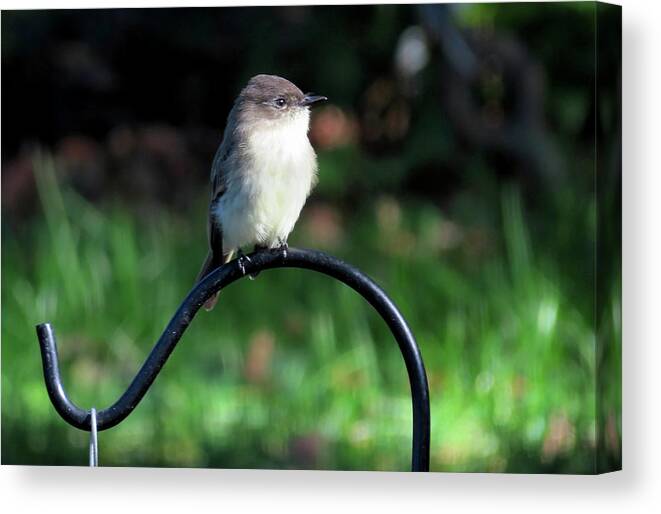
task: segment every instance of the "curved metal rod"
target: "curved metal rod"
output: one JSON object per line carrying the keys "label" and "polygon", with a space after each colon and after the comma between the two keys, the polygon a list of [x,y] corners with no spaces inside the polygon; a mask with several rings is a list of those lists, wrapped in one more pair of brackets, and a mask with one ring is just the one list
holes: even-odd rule
{"label": "curved metal rod", "polygon": [[[148,390],[186,329],[199,309],[212,294],[249,274],[271,268],[300,268],[316,271],[341,281],[363,296],[383,318],[394,335],[404,359],[409,378],[412,397],[413,417],[412,471],[429,471],[430,415],[428,385],[422,358],[414,337],[406,322],[391,300],[379,286],[363,273],[338,259],[318,251],[290,248],[285,250],[262,250],[249,255],[249,259],[243,259],[245,275],[236,259],[214,270],[195,286],[182,303],[128,388],[114,404],[108,408],[97,412],[97,430],[102,431],[117,425],[133,411]],[[42,356],[44,377],[49,396],[56,410],[65,421],[77,428],[89,431],[91,427],[90,411],[79,408],[68,398],[61,381],[55,337],[52,326],[47,322],[36,326]]]}

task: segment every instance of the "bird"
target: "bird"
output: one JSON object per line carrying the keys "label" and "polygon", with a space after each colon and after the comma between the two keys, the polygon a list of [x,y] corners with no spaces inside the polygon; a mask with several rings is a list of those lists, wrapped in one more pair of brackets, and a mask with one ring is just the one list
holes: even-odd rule
{"label": "bird", "polygon": [[[197,277],[198,282],[216,268],[230,261],[236,251],[241,259],[247,259],[241,248],[254,244],[255,249],[282,248],[286,251],[288,238],[312,189],[316,185],[318,167],[316,154],[308,138],[311,105],[327,100],[325,96],[304,92],[288,80],[277,75],[260,74],[251,78],[238,95],[228,116],[222,140],[215,154],[211,168],[211,195],[208,213],[208,254]],[[203,304],[207,312],[214,308],[218,297],[217,292]]]}

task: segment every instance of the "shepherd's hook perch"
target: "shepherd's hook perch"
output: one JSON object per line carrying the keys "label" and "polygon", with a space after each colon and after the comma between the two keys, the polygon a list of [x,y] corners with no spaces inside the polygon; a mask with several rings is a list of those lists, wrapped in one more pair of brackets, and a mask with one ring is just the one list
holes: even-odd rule
{"label": "shepherd's hook perch", "polygon": [[[241,270],[240,264],[236,259],[216,269],[196,285],[180,306],[128,388],[115,403],[106,409],[98,411],[96,416],[97,430],[101,431],[113,427],[125,419],[139,403],[153,382],[197,312],[207,299],[221,289],[242,278],[263,270],[277,268],[298,268],[312,270],[332,277],[351,287],[368,301],[385,321],[396,339],[407,369],[411,389],[413,413],[412,471],[429,471],[430,415],[428,385],[422,358],[414,337],[406,322],[394,304],[381,288],[362,272],[338,259],[318,251],[288,248],[286,252],[279,250],[264,250],[253,253],[241,263],[245,269]],[[56,410],[65,421],[81,430],[91,431],[91,411],[79,408],[68,397],[61,380],[54,330],[48,322],[36,326],[41,350],[46,387],[50,398]]]}

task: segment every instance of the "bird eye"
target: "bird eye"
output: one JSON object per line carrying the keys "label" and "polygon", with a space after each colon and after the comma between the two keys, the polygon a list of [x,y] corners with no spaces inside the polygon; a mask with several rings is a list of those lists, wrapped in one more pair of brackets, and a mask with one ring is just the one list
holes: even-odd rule
{"label": "bird eye", "polygon": [[279,108],[283,108],[285,107],[287,103],[285,99],[283,98],[277,98],[274,102],[277,107]]}

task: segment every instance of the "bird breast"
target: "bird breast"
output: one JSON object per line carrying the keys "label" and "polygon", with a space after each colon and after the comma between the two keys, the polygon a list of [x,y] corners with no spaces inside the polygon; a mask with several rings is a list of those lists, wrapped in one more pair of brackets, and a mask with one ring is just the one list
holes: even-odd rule
{"label": "bird breast", "polygon": [[280,240],[286,240],[295,223],[315,181],[317,168],[316,156],[307,136],[308,116],[307,111],[304,116],[294,117],[267,124],[262,127],[255,127],[249,133],[245,150],[245,157],[239,180],[235,179],[221,201],[220,214],[226,249],[252,244],[259,244],[272,247],[277,245]]}

